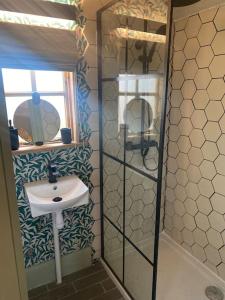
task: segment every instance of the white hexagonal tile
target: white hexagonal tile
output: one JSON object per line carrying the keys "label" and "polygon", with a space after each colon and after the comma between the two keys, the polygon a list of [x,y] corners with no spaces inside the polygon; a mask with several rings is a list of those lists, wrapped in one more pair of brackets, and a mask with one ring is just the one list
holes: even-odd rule
{"label": "white hexagonal tile", "polygon": [[206,141],[203,146],[201,150],[202,150],[202,152],[204,159],[211,160],[209,161],[214,161],[216,159],[219,154],[219,152],[216,144],[213,142]]}
{"label": "white hexagonal tile", "polygon": [[170,113],[170,124],[177,125],[179,124],[177,123],[179,123],[181,119],[181,115],[180,110],[179,108],[171,108]]}
{"label": "white hexagonal tile", "polygon": [[195,60],[193,59],[191,60],[186,60],[183,68],[183,73],[184,77],[186,80],[189,79],[194,79],[195,76],[197,72],[198,68],[198,67]]}
{"label": "white hexagonal tile", "polygon": [[217,171],[218,173],[225,176],[225,156],[223,155],[219,155],[215,161],[214,163]]}
{"label": "white hexagonal tile", "polygon": [[171,107],[180,107],[181,104],[183,100],[183,98],[182,94],[180,90],[172,90],[170,99],[170,103]]}
{"label": "white hexagonal tile", "polygon": [[186,244],[187,242],[187,245],[192,246],[194,244],[194,240],[193,235],[191,231],[185,228],[184,228],[182,232],[183,239]]}
{"label": "white hexagonal tile", "polygon": [[177,199],[174,203],[174,209],[177,215],[181,216],[182,217],[185,213],[185,208],[183,202],[182,202],[178,200]]}
{"label": "white hexagonal tile", "polygon": [[195,244],[192,246],[192,250],[195,257],[197,257],[200,261],[204,262],[206,260],[206,256],[203,248],[197,244]]}
{"label": "white hexagonal tile", "polygon": [[201,164],[203,160],[203,156],[201,150],[198,148],[192,147],[188,154],[189,159],[192,164],[196,166],[200,166],[200,164]]}
{"label": "white hexagonal tile", "polygon": [[187,35],[188,38],[192,38],[197,36],[199,32],[201,25],[201,21],[198,15],[195,15],[190,17],[189,16],[188,21],[185,27],[185,31]]}
{"label": "white hexagonal tile", "polygon": [[206,233],[202,230],[198,228],[196,228],[193,233],[195,241],[197,244],[204,248],[208,243],[207,236],[206,238]]}
{"label": "white hexagonal tile", "polygon": [[214,191],[213,186],[210,180],[203,178],[202,178],[198,184],[200,192],[203,196],[210,197],[213,195]]}
{"label": "white hexagonal tile", "polygon": [[221,175],[217,174],[214,178],[212,182],[213,182],[213,187],[214,185],[215,192],[220,194],[225,195],[225,177]]}
{"label": "white hexagonal tile", "polygon": [[180,138],[178,140],[178,147],[180,151],[184,153],[188,153],[189,149],[190,151],[191,145],[189,138],[186,136],[180,136]]}
{"label": "white hexagonal tile", "polygon": [[188,183],[188,179],[187,174],[184,170],[180,169],[178,169],[176,173],[176,175],[177,183],[183,186],[184,186]]}
{"label": "white hexagonal tile", "polygon": [[193,216],[190,215],[186,213],[183,217],[184,226],[189,230],[192,231],[196,228],[196,224]]}
{"label": "white hexagonal tile", "polygon": [[185,80],[183,85],[181,89],[184,99],[192,99],[196,91],[196,87],[193,80]]}
{"label": "white hexagonal tile", "polygon": [[132,220],[130,224],[130,225],[132,229],[133,230],[134,230],[138,229],[142,227],[143,219],[144,218],[140,215],[136,215],[138,216],[133,216]]}
{"label": "white hexagonal tile", "polygon": [[200,11],[199,14],[200,18],[202,22],[203,23],[207,23],[211,21],[213,21],[214,18],[217,12],[217,7],[213,7],[205,10]]}
{"label": "white hexagonal tile", "polygon": [[180,231],[184,228],[183,220],[182,217],[181,217],[176,214],[175,214],[173,218],[173,223],[175,228]]}
{"label": "white hexagonal tile", "polygon": [[201,174],[198,167],[194,166],[195,165],[190,165],[188,168],[187,172],[188,178],[190,182],[197,183],[199,182],[201,178]]}
{"label": "white hexagonal tile", "polygon": [[187,59],[194,59],[197,55],[198,52],[200,48],[198,40],[195,38],[191,38],[193,39],[188,39],[184,49],[184,53]]}
{"label": "white hexagonal tile", "polygon": [[193,129],[190,135],[190,137],[191,145],[198,148],[202,148],[201,147],[204,143],[205,142],[205,138],[203,133],[202,130],[198,129]]}
{"label": "white hexagonal tile", "polygon": [[147,218],[152,217],[155,209],[154,205],[150,204],[145,206],[143,212],[142,210],[142,215],[144,219],[149,219]]}
{"label": "white hexagonal tile", "polygon": [[225,83],[223,79],[212,79],[212,80],[209,85],[207,89],[208,94],[210,99],[213,100],[221,100],[223,97],[225,93]]}
{"label": "white hexagonal tile", "polygon": [[213,22],[208,22],[210,23],[203,24],[199,32],[198,36],[198,40],[201,46],[205,46],[210,45],[214,38],[216,34],[216,30]]}
{"label": "white hexagonal tile", "polygon": [[196,85],[197,89],[206,89],[208,86],[211,80],[211,76],[209,71],[208,68],[203,68],[205,69],[200,69],[198,70],[194,79],[194,81]]}
{"label": "white hexagonal tile", "polygon": [[222,134],[219,139],[217,143],[218,148],[220,153],[224,155],[225,155],[225,134]]}
{"label": "white hexagonal tile", "polygon": [[176,160],[177,162],[178,167],[185,170],[187,169],[190,163],[189,159],[187,154],[183,153],[180,152],[178,155]]}
{"label": "white hexagonal tile", "polygon": [[216,142],[219,138],[221,134],[221,131],[218,123],[209,121],[206,125],[203,130],[205,138],[209,141]]}
{"label": "white hexagonal tile", "polygon": [[218,232],[222,232],[224,230],[225,226],[225,222],[223,217],[224,216],[219,213],[215,211],[212,211],[209,216],[209,220],[211,227],[218,231]]}
{"label": "white hexagonal tile", "polygon": [[174,48],[176,51],[183,50],[187,40],[187,38],[186,34],[184,30],[178,32],[176,32],[174,38]]}
{"label": "white hexagonal tile", "polygon": [[191,121],[194,127],[194,128],[201,129],[204,127],[207,121],[207,119],[204,111],[202,110],[195,110],[192,115],[191,117]]}
{"label": "white hexagonal tile", "polygon": [[177,143],[170,141],[168,145],[168,155],[171,157],[176,158],[179,152],[179,147],[178,149]]}
{"label": "white hexagonal tile", "polygon": [[189,136],[192,130],[193,129],[192,124],[189,118],[182,118],[179,124],[179,127],[181,135],[184,135]]}
{"label": "white hexagonal tile", "polygon": [[210,201],[211,200],[212,205],[213,209],[220,213],[221,214],[225,214],[225,197],[216,193],[211,197]]}
{"label": "white hexagonal tile", "polygon": [[209,97],[206,91],[204,90],[197,90],[194,96],[193,101],[194,105],[196,109],[205,109],[205,108],[207,105],[209,101]]}
{"label": "white hexagonal tile", "polygon": [[186,58],[185,57],[183,51],[175,51],[173,55],[173,69],[176,70],[181,70],[183,68],[185,61]]}
{"label": "white hexagonal tile", "polygon": [[195,215],[195,220],[198,227],[200,229],[206,232],[210,227],[210,226],[207,216],[206,216],[203,214],[199,212],[198,212],[196,216]]}
{"label": "white hexagonal tile", "polygon": [[225,113],[221,119],[220,119],[219,123],[222,133],[225,133]]}
{"label": "white hexagonal tile", "polygon": [[177,164],[176,159],[169,157],[167,161],[167,165],[168,171],[175,174],[178,168]]}
{"label": "white hexagonal tile", "polygon": [[200,170],[203,177],[207,179],[212,180],[216,174],[216,169],[213,162],[206,160],[204,160],[200,166]]}
{"label": "white hexagonal tile", "polygon": [[215,266],[217,266],[221,261],[221,259],[218,251],[213,246],[209,245],[207,245],[205,249],[205,252],[208,260]]}
{"label": "white hexagonal tile", "polygon": [[134,215],[141,214],[141,211],[142,213],[144,207],[143,202],[142,200],[137,200],[139,201],[133,201],[133,203],[131,207],[131,210]]}
{"label": "white hexagonal tile", "polygon": [[171,81],[172,87],[175,89],[180,89],[182,87],[184,80],[183,73],[180,71],[177,71],[173,72],[173,73]]}
{"label": "white hexagonal tile", "polygon": [[204,214],[207,215],[212,211],[212,207],[208,198],[202,195],[200,195],[197,200],[196,200],[199,211]]}
{"label": "white hexagonal tile", "polygon": [[218,56],[214,56],[214,57],[209,67],[210,72],[213,78],[220,78],[224,76],[225,74],[224,67],[223,67],[225,63],[225,55],[220,55]]}
{"label": "white hexagonal tile", "polygon": [[194,183],[190,182],[186,185],[185,189],[188,197],[194,200],[195,200],[199,197],[200,193],[198,187],[198,185]]}
{"label": "white hexagonal tile", "polygon": [[176,32],[184,29],[186,25],[187,21],[187,19],[183,19],[181,20],[177,20],[179,21],[175,22],[175,30]]}
{"label": "white hexagonal tile", "polygon": [[225,31],[221,31],[219,32],[218,32],[214,39],[212,43],[212,48],[216,56],[217,55],[225,54]]}
{"label": "white hexagonal tile", "polygon": [[191,117],[192,114],[194,110],[194,108],[193,104],[191,100],[184,100],[181,105],[180,107],[181,113],[181,114],[183,117],[187,117],[187,118]]}
{"label": "white hexagonal tile", "polygon": [[221,248],[223,245],[223,241],[221,236],[220,233],[215,230],[211,228],[207,231],[207,237],[210,244],[217,249]]}
{"label": "white hexagonal tile", "polygon": [[198,210],[197,206],[195,201],[190,198],[187,198],[184,203],[186,211],[188,211],[186,212],[192,216],[195,216],[197,214]]}
{"label": "white hexagonal tile", "polygon": [[215,24],[216,27],[218,31],[224,30],[225,28],[225,21],[224,17],[225,13],[225,7],[223,6],[219,7],[219,8],[214,20]]}
{"label": "white hexagonal tile", "polygon": [[206,108],[206,112],[207,118],[209,121],[219,121],[219,120],[222,116],[224,114],[224,110],[222,104],[218,101],[210,101]]}
{"label": "white hexagonal tile", "polygon": [[178,184],[175,189],[175,194],[178,200],[182,201],[183,203],[187,197],[185,188],[182,186]]}
{"label": "white hexagonal tile", "polygon": [[171,125],[169,129],[169,137],[170,141],[176,142],[178,139],[180,135],[180,132],[178,126],[172,125]]}
{"label": "white hexagonal tile", "polygon": [[207,68],[209,66],[213,59],[214,55],[211,47],[209,46],[204,46],[206,47],[201,47],[197,55],[196,59],[197,65],[198,63],[199,68]]}

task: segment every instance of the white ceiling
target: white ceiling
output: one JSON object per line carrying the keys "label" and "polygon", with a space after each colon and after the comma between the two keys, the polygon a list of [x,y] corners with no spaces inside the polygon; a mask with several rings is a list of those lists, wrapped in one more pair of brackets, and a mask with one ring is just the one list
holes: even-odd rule
{"label": "white ceiling", "polygon": [[202,0],[194,4],[189,6],[177,8],[174,9],[174,13],[173,16],[174,20],[177,20],[194,14],[202,10],[207,9],[214,6],[219,5],[225,5],[225,0]]}

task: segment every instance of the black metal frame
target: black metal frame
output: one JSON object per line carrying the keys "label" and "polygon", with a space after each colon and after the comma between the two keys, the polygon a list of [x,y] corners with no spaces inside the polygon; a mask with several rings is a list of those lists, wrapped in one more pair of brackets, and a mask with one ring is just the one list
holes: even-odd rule
{"label": "black metal frame", "polygon": [[[163,165],[164,143],[165,133],[166,115],[168,92],[170,46],[171,42],[172,16],[171,0],[170,2],[168,15],[167,38],[167,53],[165,61],[165,82],[164,95],[162,103],[161,121],[160,128],[159,154],[158,161],[158,174],[157,178],[127,163],[126,162],[126,149],[125,145],[126,141],[126,130],[124,130],[124,154],[123,161],[105,152],[103,146],[103,122],[102,118],[103,114],[102,101],[103,103],[102,84],[105,81],[115,81],[115,78],[102,79],[102,32],[101,19],[102,13],[119,1],[120,0],[113,0],[97,12],[97,18],[98,56],[98,79],[99,101],[99,127],[100,135],[99,133],[100,155],[100,197],[101,219],[101,255],[103,260],[112,272],[128,294],[133,300],[133,297],[127,289],[124,282],[125,276],[125,242],[128,241],[134,248],[153,268],[152,291],[152,296],[149,292],[149,299],[156,300],[157,272],[160,225],[161,201],[162,178],[163,170]],[[132,170],[133,170],[141,175],[146,177],[157,183],[156,211],[155,220],[154,258],[153,263],[146,256],[125,234],[125,198],[126,184],[125,186],[126,170],[127,167]],[[103,182],[103,157],[108,157],[124,166],[123,173],[124,177],[123,192],[123,231],[114,224],[104,213]],[[107,220],[123,237],[123,281],[119,278],[105,258],[104,251],[104,220]],[[128,58],[128,54],[126,50],[126,65],[127,67]]]}

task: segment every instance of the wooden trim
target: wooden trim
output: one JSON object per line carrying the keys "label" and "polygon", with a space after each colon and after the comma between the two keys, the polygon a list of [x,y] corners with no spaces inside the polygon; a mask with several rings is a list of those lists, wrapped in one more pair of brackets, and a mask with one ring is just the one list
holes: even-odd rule
{"label": "wooden trim", "polygon": [[28,300],[27,289],[27,285],[25,273],[24,260],[22,249],[22,245],[16,196],[15,181],[13,169],[12,158],[10,148],[10,143],[7,116],[3,86],[2,74],[0,69],[0,141],[1,145],[0,164],[0,189],[1,193],[0,224],[0,228],[2,228],[0,248],[0,263],[1,267],[0,278],[0,299]]}
{"label": "wooden trim", "polygon": [[12,151],[12,154],[15,155],[19,155],[36,152],[40,152],[51,151],[57,149],[71,148],[83,145],[86,143],[77,143],[73,141],[71,144],[64,144],[60,142],[58,143],[53,143],[45,144],[41,146],[32,145],[26,146],[21,146],[18,150]]}
{"label": "wooden trim", "polygon": [[66,103],[65,108],[66,106],[66,116],[68,124],[68,127],[72,129],[72,138],[74,141],[79,143],[78,121],[77,104],[75,90],[76,92],[76,84],[75,86],[76,78],[76,74],[71,72],[65,72],[64,75],[65,95]]}
{"label": "wooden trim", "polygon": [[77,11],[76,6],[68,5],[58,3],[36,0],[9,0],[5,1],[1,1],[0,4],[0,10],[29,14],[42,16],[49,17],[59,18],[62,19],[75,20],[77,15]]}

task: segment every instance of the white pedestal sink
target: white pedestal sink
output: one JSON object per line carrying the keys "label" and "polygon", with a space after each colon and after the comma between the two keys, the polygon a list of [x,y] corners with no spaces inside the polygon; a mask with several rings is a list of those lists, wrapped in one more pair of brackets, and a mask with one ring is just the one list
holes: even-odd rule
{"label": "white pedestal sink", "polygon": [[64,209],[76,207],[90,203],[89,202],[89,193],[88,188],[76,175],[72,175],[59,178],[58,179],[57,183],[49,183],[48,180],[43,180],[25,184],[25,189],[29,202],[32,216],[35,217],[51,213],[53,222],[54,244],[55,250],[56,272],[57,282],[59,285],[62,281],[60,253],[59,236],[58,230],[63,228],[64,224],[62,213]]}

